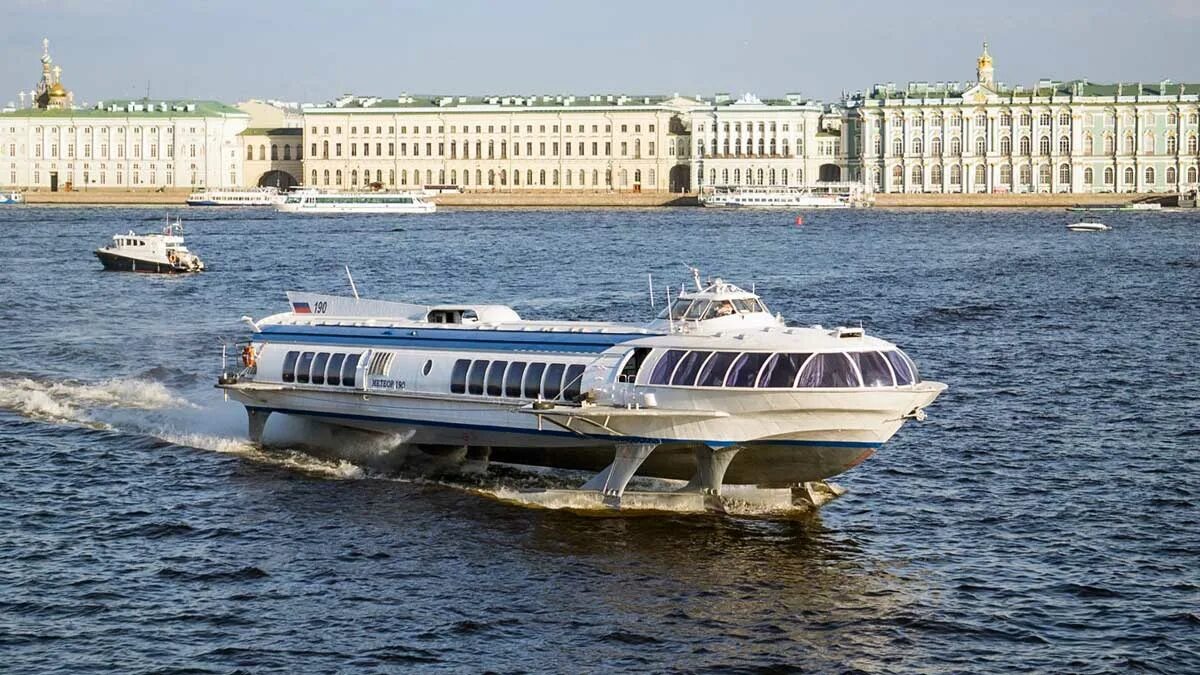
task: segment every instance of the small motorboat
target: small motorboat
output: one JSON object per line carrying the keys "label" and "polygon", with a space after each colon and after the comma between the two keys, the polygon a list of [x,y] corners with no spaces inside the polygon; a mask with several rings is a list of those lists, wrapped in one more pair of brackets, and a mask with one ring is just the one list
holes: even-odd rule
{"label": "small motorboat", "polygon": [[1079,222],[1075,223],[1071,223],[1067,225],[1068,230],[1075,232],[1095,232],[1108,231],[1112,229],[1110,226],[1099,222]]}
{"label": "small motorboat", "polygon": [[24,198],[22,193],[15,191],[8,192],[4,192],[0,193],[0,205],[7,205],[24,204]]}
{"label": "small motorboat", "polygon": [[112,244],[96,250],[95,254],[107,270],[168,274],[200,272],[206,268],[198,256],[188,250],[181,235],[182,225],[178,219],[173,223],[169,220],[161,233],[138,234],[132,231],[125,234],[114,235]]}

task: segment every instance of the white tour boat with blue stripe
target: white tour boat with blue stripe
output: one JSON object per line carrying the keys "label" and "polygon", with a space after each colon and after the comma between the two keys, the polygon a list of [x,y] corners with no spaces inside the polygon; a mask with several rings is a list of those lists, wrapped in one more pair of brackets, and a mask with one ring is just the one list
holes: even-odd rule
{"label": "white tour boat with blue stripe", "polygon": [[603,322],[525,320],[507,306],[463,304],[431,306],[295,292],[287,293],[292,310],[253,322],[253,337],[241,347],[242,367],[225,370],[218,385],[247,407],[251,439],[260,440],[268,415],[278,412],[360,429],[403,434],[409,443],[435,454],[598,472],[580,488],[609,505],[618,505],[633,474],[690,481],[676,496],[691,496],[709,505],[728,483],[766,488],[795,488],[839,474],[866,460],[909,419],[919,418],[946,385],[920,379],[915,363],[892,343],[865,335],[861,328],[790,327],[766,309],[759,296],[718,279],[702,286],[697,275],[695,290],[680,295],[657,319],[643,326]]}
{"label": "white tour boat with blue stripe", "polygon": [[9,192],[0,192],[0,205],[7,205],[24,204],[24,195],[20,192],[13,191]]}

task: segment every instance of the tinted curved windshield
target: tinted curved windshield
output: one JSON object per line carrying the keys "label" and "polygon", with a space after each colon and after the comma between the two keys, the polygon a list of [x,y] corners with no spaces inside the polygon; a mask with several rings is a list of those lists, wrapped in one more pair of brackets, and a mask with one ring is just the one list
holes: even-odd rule
{"label": "tinted curved windshield", "polygon": [[849,354],[858,366],[861,374],[864,386],[869,387],[889,387],[894,385],[891,370],[888,365],[887,359],[877,352],[857,352]]}
{"label": "tinted curved windshield", "polygon": [[810,354],[800,353],[783,353],[774,355],[763,371],[758,382],[758,387],[775,388],[791,388],[795,385],[796,377],[804,363],[808,358]]}
{"label": "tinted curved windshield", "polygon": [[732,387],[755,387],[755,380],[764,363],[772,355],[768,353],[745,353],[740,355],[731,367],[726,378],[725,386]]}
{"label": "tinted curved windshield", "polygon": [[715,352],[706,362],[701,369],[696,382],[698,386],[720,387],[724,383],[726,374],[730,365],[738,354],[734,352]]}
{"label": "tinted curved windshield", "polygon": [[685,352],[684,350],[668,350],[660,357],[653,370],[649,382],[651,384],[668,384],[673,371]]}
{"label": "tinted curved windshield", "polygon": [[814,355],[808,362],[801,373],[797,386],[804,388],[822,388],[855,387],[861,387],[857,372],[851,360],[844,353],[825,353]]}
{"label": "tinted curved windshield", "polygon": [[671,384],[688,386],[693,384],[700,367],[712,352],[706,351],[693,351],[688,353],[680,362],[680,363],[671,379]]}
{"label": "tinted curved windshield", "polygon": [[898,351],[890,351],[884,353],[895,373],[896,381],[898,385],[908,385],[919,381],[915,373],[915,369],[910,366],[911,361]]}

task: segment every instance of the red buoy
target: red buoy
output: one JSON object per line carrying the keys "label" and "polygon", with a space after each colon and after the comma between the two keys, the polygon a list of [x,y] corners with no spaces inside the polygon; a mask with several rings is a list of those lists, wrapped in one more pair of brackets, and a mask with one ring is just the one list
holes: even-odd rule
{"label": "red buoy", "polygon": [[803,225],[803,219],[802,215],[798,215],[795,220],[795,226],[799,226]]}

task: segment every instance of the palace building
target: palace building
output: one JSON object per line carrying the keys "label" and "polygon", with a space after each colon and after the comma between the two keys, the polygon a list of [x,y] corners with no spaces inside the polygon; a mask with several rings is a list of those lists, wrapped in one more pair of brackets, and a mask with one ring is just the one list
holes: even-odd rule
{"label": "palace building", "polygon": [[91,106],[75,107],[73,94],[61,83],[61,68],[52,64],[47,41],[43,40],[42,77],[32,91],[19,93],[20,106],[0,111],[0,184],[14,188],[48,190],[192,188],[241,185],[243,140],[238,135],[246,128],[249,115],[219,102],[153,99],[103,101]]}
{"label": "palace building", "polygon": [[305,150],[302,182],[311,187],[348,190],[376,185],[392,190],[432,185],[454,185],[472,191],[515,190],[546,191],[574,190],[685,191],[690,189],[688,114],[699,102],[682,97],[606,96],[507,96],[473,97],[403,95],[394,99],[346,96],[328,105],[303,109]]}
{"label": "palace building", "polygon": [[869,92],[845,98],[851,175],[861,176],[879,192],[1005,192],[1028,193],[1176,192],[1197,182],[1200,85],[1170,82],[1098,84],[1083,80],[1065,81],[1042,80],[1030,87],[1004,85],[995,80],[994,63],[985,43],[977,62],[975,82],[969,84],[914,82],[899,90],[893,85],[877,85]]}
{"label": "palace building", "polygon": [[848,164],[842,139],[843,117],[839,109],[804,99],[797,94],[789,94],[784,99],[764,101],[748,93],[735,101],[725,94],[717,94],[712,102],[690,109],[691,132],[694,148],[692,164],[692,185],[700,187],[721,185],[777,185],[800,186],[817,181],[835,182],[843,180]]}

